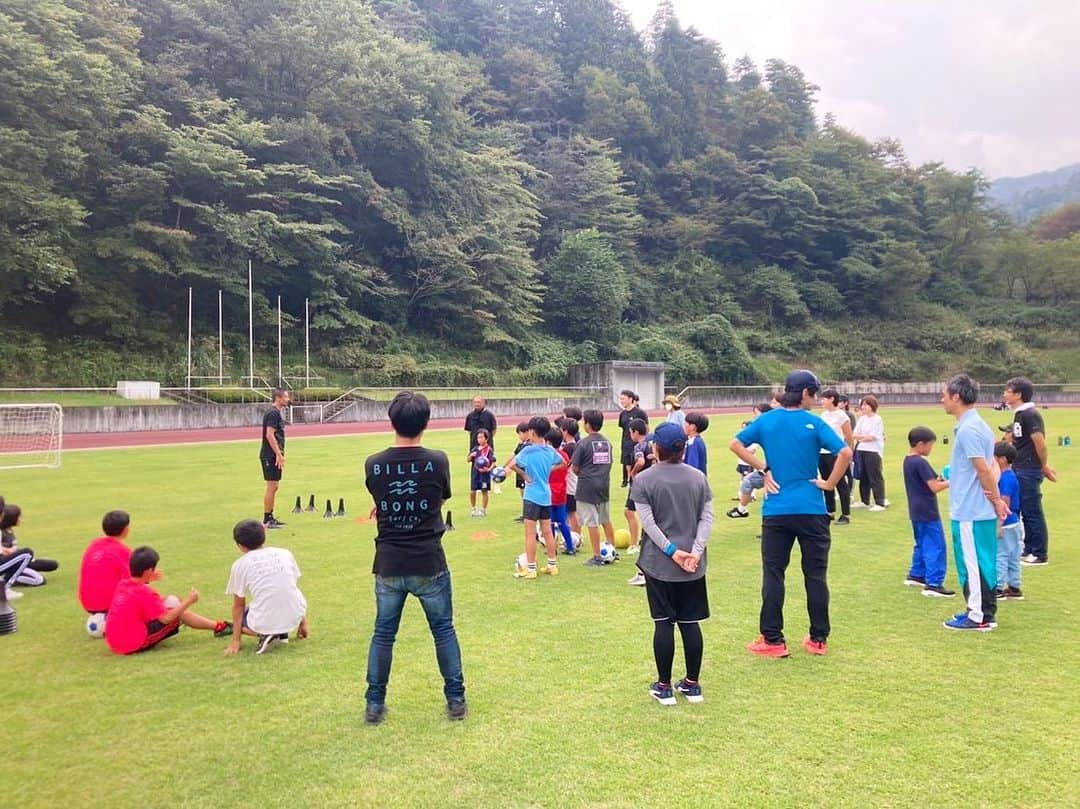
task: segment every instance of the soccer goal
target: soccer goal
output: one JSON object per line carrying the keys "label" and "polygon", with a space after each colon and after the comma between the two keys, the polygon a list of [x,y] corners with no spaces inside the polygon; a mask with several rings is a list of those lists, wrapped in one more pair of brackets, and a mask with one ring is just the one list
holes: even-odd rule
{"label": "soccer goal", "polygon": [[60,404],[0,404],[0,469],[32,468],[36,467],[57,468],[62,465],[63,415]]}

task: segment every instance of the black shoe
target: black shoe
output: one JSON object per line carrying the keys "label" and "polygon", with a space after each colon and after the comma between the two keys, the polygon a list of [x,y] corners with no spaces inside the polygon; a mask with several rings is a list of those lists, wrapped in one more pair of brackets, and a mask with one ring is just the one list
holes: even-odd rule
{"label": "black shoe", "polygon": [[270,520],[264,524],[267,529],[279,529],[284,527],[287,524],[281,521],[280,521],[275,517],[271,516]]}
{"label": "black shoe", "polygon": [[627,483],[629,482],[624,480],[621,484],[622,489],[623,488],[628,487],[629,483]]}
{"label": "black shoe", "polygon": [[214,629],[214,638],[221,638],[231,636],[233,632],[233,626],[231,622],[223,621]]}
{"label": "black shoe", "polygon": [[846,515],[842,515],[834,521],[836,525],[846,525],[850,524],[850,518]]}
{"label": "black shoe", "polygon": [[726,512],[726,516],[730,518],[747,518],[750,516],[748,511],[741,511],[738,507],[734,507]]}
{"label": "black shoe", "polygon": [[387,709],[385,704],[380,704],[368,703],[365,710],[364,720],[365,724],[374,726],[382,723],[386,716]]}
{"label": "black shoe", "polygon": [[450,700],[447,704],[447,711],[448,719],[452,721],[461,721],[467,718],[468,712],[467,703],[463,700]]}
{"label": "black shoe", "polygon": [[1009,586],[997,594],[997,598],[1001,600],[1024,600],[1024,595],[1021,589]]}
{"label": "black shoe", "polygon": [[275,643],[279,642],[279,636],[275,634],[271,635],[260,635],[255,650],[255,655],[261,655],[267,652]]}

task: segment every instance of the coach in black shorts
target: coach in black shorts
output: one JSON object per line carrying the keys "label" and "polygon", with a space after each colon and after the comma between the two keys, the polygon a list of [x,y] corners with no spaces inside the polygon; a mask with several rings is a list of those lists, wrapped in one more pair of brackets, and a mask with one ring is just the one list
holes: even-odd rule
{"label": "coach in black shorts", "polygon": [[285,426],[283,411],[290,401],[288,390],[277,388],[272,391],[273,407],[265,415],[262,423],[260,457],[260,461],[266,486],[264,497],[264,517],[263,522],[266,528],[273,529],[282,527],[286,524],[277,520],[273,513],[276,495],[282,475],[285,462]]}
{"label": "coach in black shorts", "polygon": [[619,414],[618,424],[622,432],[621,451],[622,477],[622,487],[628,486],[630,470],[634,463],[634,442],[630,435],[629,426],[630,422],[636,419],[643,420],[648,427],[649,416],[639,405],[639,397],[635,392],[627,389],[620,392],[619,399],[621,410]]}

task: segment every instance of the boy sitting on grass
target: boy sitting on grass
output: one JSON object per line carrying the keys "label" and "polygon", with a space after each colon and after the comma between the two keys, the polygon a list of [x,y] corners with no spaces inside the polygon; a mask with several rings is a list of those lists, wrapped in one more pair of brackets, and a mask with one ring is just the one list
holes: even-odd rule
{"label": "boy sitting on grass", "polygon": [[[233,538],[242,555],[231,567],[226,593],[234,596],[232,615],[232,640],[225,652],[226,656],[239,653],[243,633],[258,637],[255,654],[264,654],[276,641],[288,642],[288,633],[296,628],[298,640],[308,637],[307,608],[306,600],[296,584],[301,574],[293,554],[288,549],[265,546],[265,528],[258,520],[249,519],[238,522],[233,528]],[[245,599],[249,594],[251,598],[250,606]]]}
{"label": "boy sitting on grass", "polygon": [[81,605],[86,612],[91,614],[107,612],[118,583],[129,575],[131,548],[125,543],[130,531],[130,516],[126,511],[113,510],[106,513],[102,520],[103,536],[92,541],[85,550],[81,561],[79,583],[79,597]]}
{"label": "boy sitting on grass", "polygon": [[181,623],[191,628],[212,631],[215,637],[225,637],[232,629],[231,623],[223,621],[214,621],[189,610],[199,599],[199,593],[194,587],[183,601],[172,594],[165,599],[149,585],[163,576],[157,568],[160,559],[159,554],[151,547],[141,546],[132,551],[129,565],[130,577],[118,582],[109,607],[106,640],[110,649],[115,653],[125,655],[143,651],[152,648],[162,641],[177,634]]}

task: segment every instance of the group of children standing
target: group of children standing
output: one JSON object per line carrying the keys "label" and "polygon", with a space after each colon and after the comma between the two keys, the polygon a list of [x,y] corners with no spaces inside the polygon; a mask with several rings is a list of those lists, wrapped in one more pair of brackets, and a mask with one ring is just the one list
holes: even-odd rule
{"label": "group of children standing", "polygon": [[120,655],[146,651],[179,632],[181,626],[213,632],[215,638],[232,637],[225,654],[238,653],[243,634],[257,638],[255,652],[261,655],[276,643],[288,641],[288,633],[296,629],[298,639],[307,637],[306,602],[296,583],[301,573],[290,550],[265,545],[265,527],[259,520],[242,520],[233,528],[233,539],[242,556],[232,564],[226,592],[234,597],[232,621],[209,619],[191,610],[201,597],[195,587],[182,599],[174,595],[163,597],[150,585],[162,578],[159,555],[151,546],[130,547],[126,541],[130,532],[130,514],[116,509],[105,514],[102,523],[103,535],[88,544],[81,561],[78,594],[81,606],[89,615],[104,614],[104,637],[110,650]]}

